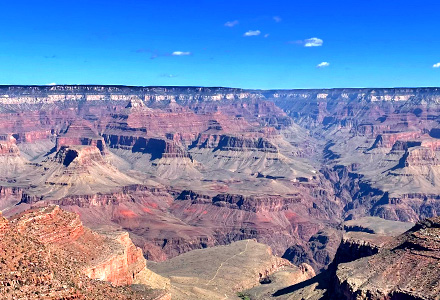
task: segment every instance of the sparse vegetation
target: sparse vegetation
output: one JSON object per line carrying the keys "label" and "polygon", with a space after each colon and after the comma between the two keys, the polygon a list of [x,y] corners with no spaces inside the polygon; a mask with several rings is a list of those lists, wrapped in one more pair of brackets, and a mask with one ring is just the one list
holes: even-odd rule
{"label": "sparse vegetation", "polygon": [[245,300],[251,300],[250,294],[242,292],[238,292],[237,295],[240,299]]}

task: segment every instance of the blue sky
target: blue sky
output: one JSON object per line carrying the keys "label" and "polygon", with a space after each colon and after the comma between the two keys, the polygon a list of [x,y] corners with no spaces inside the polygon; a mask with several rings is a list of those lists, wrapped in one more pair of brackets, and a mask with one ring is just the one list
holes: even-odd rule
{"label": "blue sky", "polygon": [[280,1],[214,0],[182,1],[93,1],[10,1],[0,0],[2,11],[0,22],[0,84],[98,84],[223,86],[266,89],[273,88],[385,87],[408,86],[440,86],[440,63],[440,41],[440,1],[365,0],[337,1],[326,0]]}

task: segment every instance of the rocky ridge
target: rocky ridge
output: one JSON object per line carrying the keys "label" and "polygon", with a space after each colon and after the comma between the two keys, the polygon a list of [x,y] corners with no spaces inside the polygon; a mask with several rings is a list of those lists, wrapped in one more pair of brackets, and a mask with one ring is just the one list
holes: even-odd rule
{"label": "rocky ridge", "polygon": [[[29,299],[57,299],[61,298],[72,299],[108,299],[108,297],[117,297],[121,299],[169,299],[165,290],[152,290],[147,277],[146,262],[140,249],[134,246],[126,233],[98,234],[83,226],[78,215],[64,211],[56,206],[52,206],[27,211],[9,219],[1,218],[0,231],[2,235],[0,244],[1,264],[0,288],[3,295],[12,298],[22,297]],[[132,290],[129,285],[135,283],[145,286],[142,291]],[[162,288],[167,287],[167,280],[163,279],[163,284]]]}
{"label": "rocky ridge", "polygon": [[[358,283],[361,281],[351,277],[355,272],[362,278],[365,269],[376,273],[384,272],[385,276],[394,269],[387,267],[388,259],[385,253],[382,263],[378,265],[367,262],[384,253],[406,234],[405,232],[415,224],[384,220],[376,217],[367,217],[356,220],[347,221],[341,224],[342,236],[334,258],[328,268],[311,278],[288,284],[279,273],[269,277],[269,282],[243,292],[251,298],[257,300],[262,299],[296,300],[357,299],[408,299],[398,297],[394,298],[390,295],[376,298],[372,296],[376,288],[392,286],[395,282],[391,280],[372,287],[370,291],[359,293],[347,286],[347,282],[341,282],[345,280]],[[311,249],[316,254],[320,253],[324,237],[328,238],[332,236],[321,232],[310,242],[314,245]],[[375,281],[377,276],[373,275],[369,279],[358,285],[360,289],[368,285],[370,281]],[[353,269],[347,266],[356,265]],[[345,273],[349,269],[352,273]],[[298,254],[297,259],[302,258]],[[316,242],[321,239],[320,243]]]}
{"label": "rocky ridge", "polygon": [[398,237],[381,249],[378,254],[339,265],[336,274],[335,293],[344,299],[439,299],[440,290],[440,271],[439,267],[440,255],[439,251],[440,221],[439,217],[420,222],[406,233]]}

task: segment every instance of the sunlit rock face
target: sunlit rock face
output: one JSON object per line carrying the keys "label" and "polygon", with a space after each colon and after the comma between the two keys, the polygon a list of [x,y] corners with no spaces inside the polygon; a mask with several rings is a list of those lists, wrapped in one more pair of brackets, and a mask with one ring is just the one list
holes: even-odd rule
{"label": "sunlit rock face", "polygon": [[[141,250],[132,243],[127,233],[119,232],[104,232],[96,233],[83,226],[78,215],[64,211],[57,206],[49,206],[26,211],[9,219],[0,217],[0,233],[1,237],[0,246],[1,263],[0,290],[3,296],[13,298],[23,298],[30,299],[42,297],[49,299],[67,298],[72,299],[79,299],[115,297],[122,299],[160,299],[168,294],[167,289],[170,281],[164,278],[159,286],[159,275],[145,276],[153,273],[146,268],[146,262]],[[134,283],[140,284],[160,290],[151,290],[141,293],[136,292],[127,286]],[[153,277],[157,278],[150,283],[148,279]]]}
{"label": "sunlit rock face", "polygon": [[102,154],[106,153],[105,143],[102,137],[95,132],[92,128],[92,124],[84,121],[77,121],[69,125],[66,131],[59,134],[56,139],[56,149],[59,150],[65,146],[88,146],[86,145],[94,146],[100,150]]}

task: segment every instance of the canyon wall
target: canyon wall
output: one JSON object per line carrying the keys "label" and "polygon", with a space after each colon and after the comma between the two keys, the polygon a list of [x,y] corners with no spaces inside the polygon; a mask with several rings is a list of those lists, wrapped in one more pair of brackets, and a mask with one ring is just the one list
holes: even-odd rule
{"label": "canyon wall", "polygon": [[5,167],[0,170],[1,207],[8,216],[34,205],[55,204],[79,213],[86,224],[93,227],[108,225],[128,231],[148,259],[163,260],[191,250],[252,238],[270,245],[276,254],[283,255],[290,247],[292,261],[306,261],[318,269],[324,269],[336,252],[335,241],[320,243],[325,228],[335,228],[341,221],[376,216],[387,219],[413,222],[440,214],[439,196],[440,172],[439,158],[440,144],[439,106],[440,88],[277,90],[268,91],[221,88],[177,87],[73,86],[0,86],[0,161]]}

